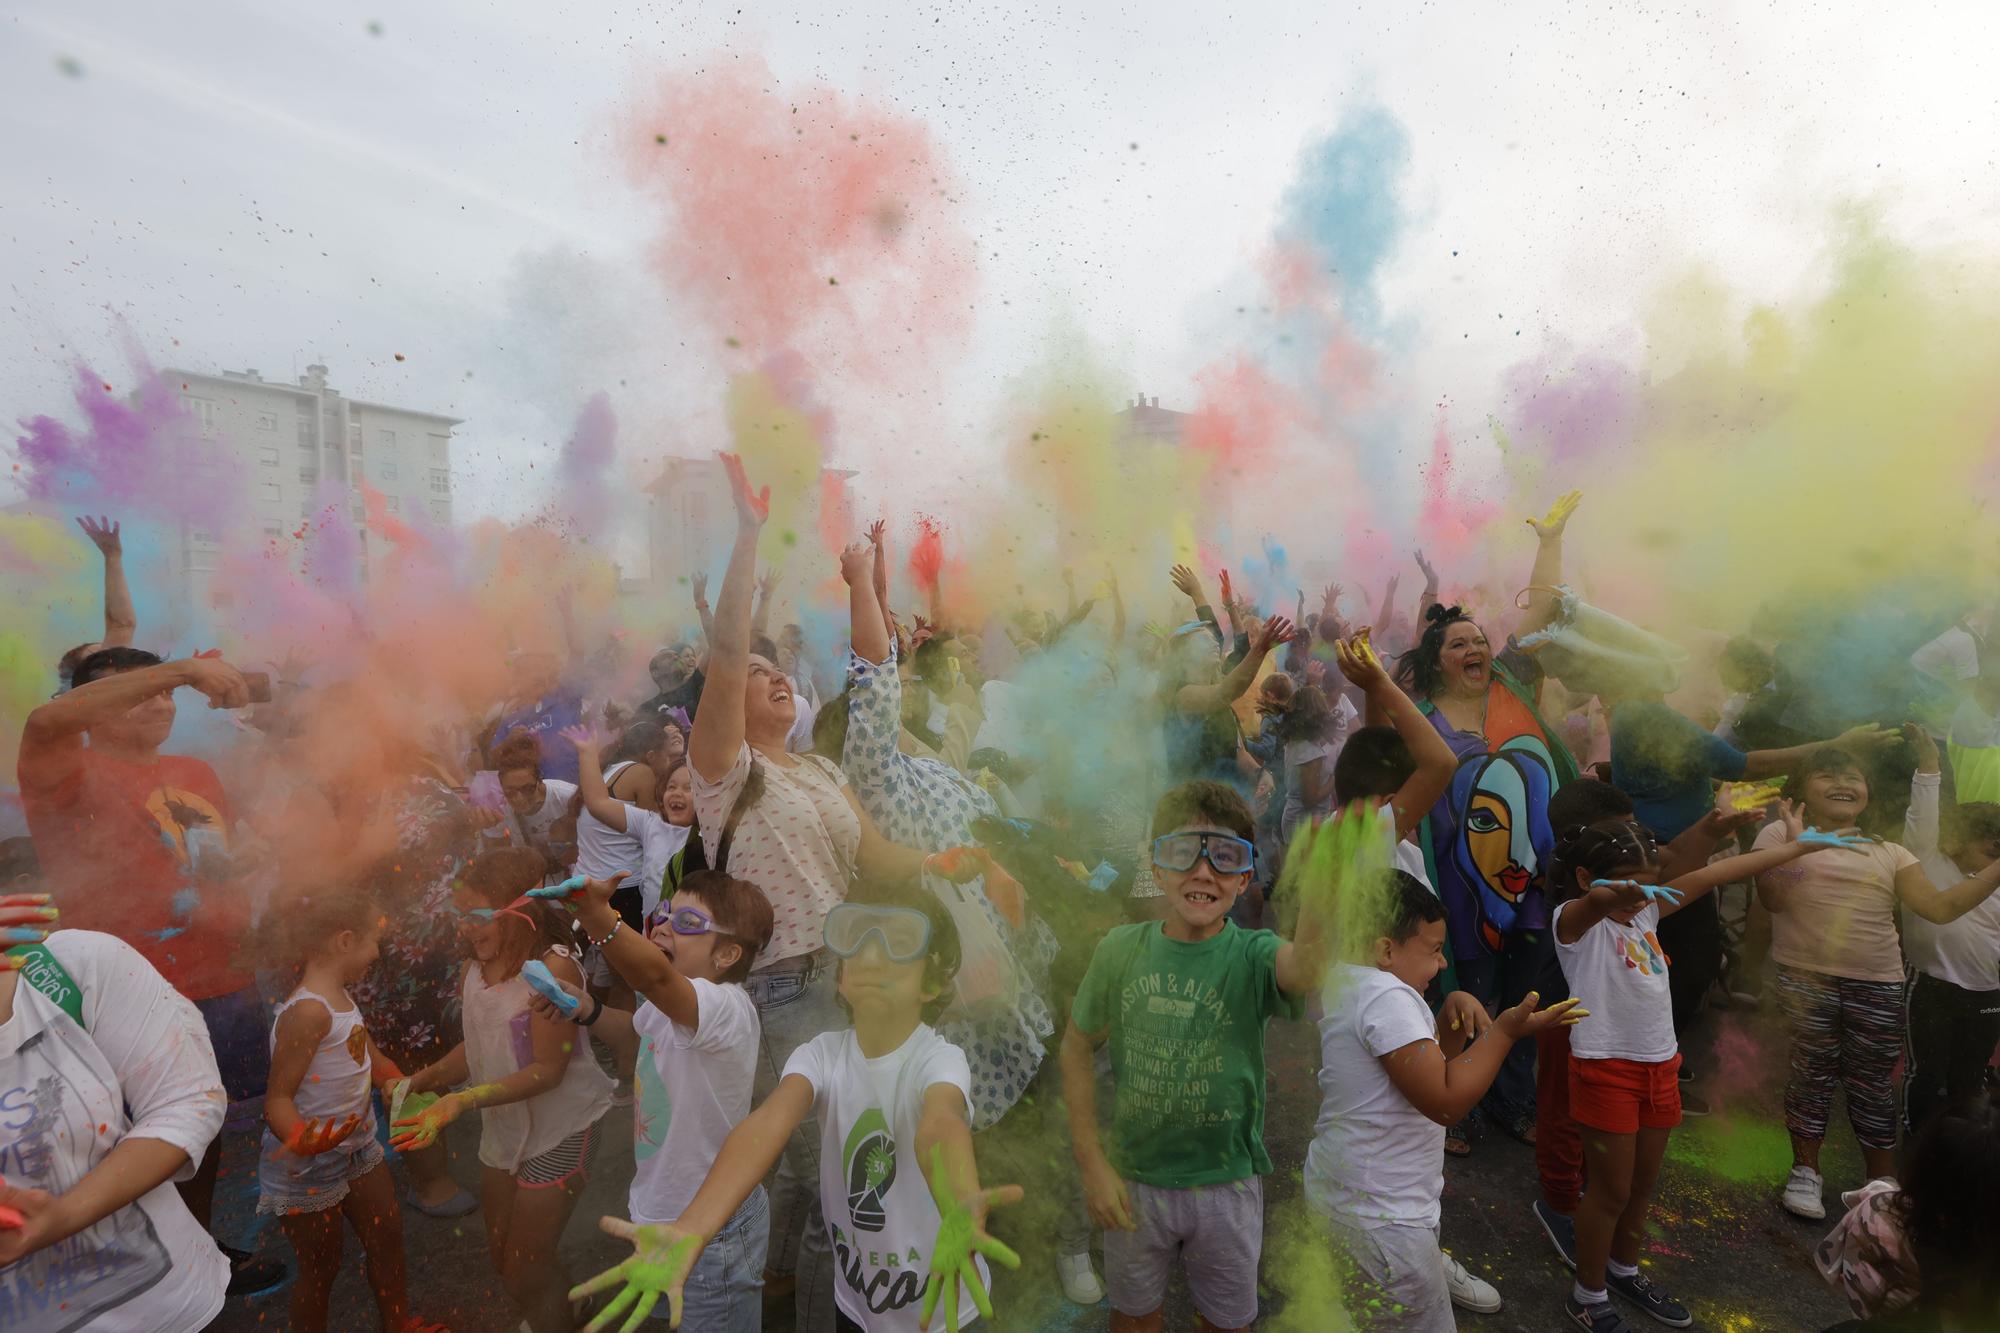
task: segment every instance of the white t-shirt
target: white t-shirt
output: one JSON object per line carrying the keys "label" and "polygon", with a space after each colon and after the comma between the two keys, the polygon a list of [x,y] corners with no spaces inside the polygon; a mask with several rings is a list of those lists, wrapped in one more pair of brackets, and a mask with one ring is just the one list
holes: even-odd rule
{"label": "white t-shirt", "polygon": [[641,1042],[635,1071],[634,1124],[635,1171],[628,1198],[631,1219],[642,1224],[676,1221],[695,1195],[728,1134],[750,1113],[760,1030],[756,1008],[743,986],[693,979],[699,1017],[694,1031],[676,1024],[650,1002],[642,1002],[632,1019]]}
{"label": "white t-shirt", "polygon": [[[1910,964],[1925,974],[1971,991],[2000,991],[2000,891],[1954,922],[1933,924],[1907,910],[1902,913],[1901,928],[1904,953]],[[1968,876],[1938,849],[1938,809],[1941,779],[1937,773],[1913,775],[1903,843],[1917,857],[1933,887],[1947,890]]]}
{"label": "white t-shirt", "polygon": [[[577,822],[577,856],[575,866],[577,872],[593,878],[602,879],[623,871],[629,877],[639,872],[640,864],[640,844],[632,829],[629,817],[625,831],[619,831],[598,820],[585,806],[579,810]],[[613,766],[602,775],[607,789],[625,772],[634,766],[631,760]]]}
{"label": "white t-shirt", "polygon": [[640,859],[636,880],[643,892],[643,912],[649,918],[660,901],[665,873],[670,861],[685,845],[693,830],[692,826],[672,825],[656,812],[628,804],[626,808],[626,829],[639,841]]}
{"label": "white t-shirt", "polygon": [[1657,906],[1649,901],[1628,925],[1604,918],[1588,929],[1575,944],[1564,944],[1555,924],[1578,900],[1558,904],[1551,925],[1561,969],[1581,1007],[1590,1013],[1569,1030],[1572,1055],[1586,1059],[1620,1059],[1655,1065],[1670,1060],[1677,1050],[1672,1020],[1667,961],[1656,936],[1659,914]]}
{"label": "white t-shirt", "polygon": [[[223,1124],[226,1098],[205,1024],[192,1002],[181,996],[135,949],[108,934],[60,929],[45,944],[81,992],[82,1029],[24,977],[15,983],[13,1014],[0,1028],[0,1079],[13,1091],[0,1096],[0,1167],[9,1186],[64,1194],[121,1141],[138,1137],[169,1143],[190,1155],[174,1180],[186,1181]],[[203,1328],[221,1312],[231,1269],[215,1242],[193,1218],[170,1180],[77,1234],[0,1269],[0,1328],[90,1330],[94,1333],[186,1333]]]}
{"label": "white t-shirt", "polygon": [[[840,1310],[872,1333],[917,1333],[932,1248],[942,1218],[929,1190],[927,1164],[918,1162],[917,1133],[927,1089],[941,1083],[957,1088],[970,1108],[970,1072],[964,1053],[922,1023],[894,1053],[866,1060],[852,1029],[823,1033],[792,1053],[783,1075],[800,1075],[813,1085],[820,1134],[821,1203],[836,1259],[835,1296]],[[969,1291],[961,1282],[959,1305],[961,1322],[977,1317]],[[977,1264],[982,1282],[989,1280],[984,1259]]]}
{"label": "white t-shirt", "polygon": [[1314,1209],[1353,1226],[1407,1225],[1434,1228],[1439,1223],[1445,1130],[1418,1110],[1391,1082],[1380,1058],[1415,1042],[1436,1039],[1436,1020],[1420,994],[1390,972],[1342,962],[1330,974],[1321,1022],[1322,1066],[1318,1077],[1323,1101],[1304,1169],[1305,1198]]}

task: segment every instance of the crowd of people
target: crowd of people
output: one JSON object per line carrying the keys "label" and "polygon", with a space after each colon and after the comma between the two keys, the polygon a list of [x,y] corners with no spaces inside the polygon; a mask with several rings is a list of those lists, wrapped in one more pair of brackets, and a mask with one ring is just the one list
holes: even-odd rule
{"label": "crowd of people", "polygon": [[[407,1275],[403,1215],[479,1218],[511,1328],[760,1330],[775,1297],[799,1330],[912,1330],[992,1318],[991,1265],[1027,1266],[1120,1331],[1158,1329],[1177,1273],[1205,1330],[1248,1329],[1259,1317],[1271,1019],[1315,1022],[1322,1059],[1302,1191],[1356,1327],[1437,1331],[1503,1297],[1443,1249],[1445,1158],[1475,1152],[1488,1127],[1533,1144],[1540,1195],[1527,1204],[1575,1281],[1506,1297],[1596,1333],[1694,1317],[1642,1262],[1650,1202],[1683,1117],[1706,1114],[1715,1004],[1775,1001],[1787,1048],[1782,1108],[1794,1160],[1772,1203],[1811,1223],[1829,1216],[1821,1156],[1838,1090],[1864,1162],[1815,1258],[1867,1331],[2000,1327],[2000,1095],[2000,662],[1979,609],[1905,647],[1901,685],[1852,698],[1820,664],[1838,643],[1814,623],[1767,623],[1710,654],[1690,691],[1691,652],[1585,602],[1564,581],[1573,491],[1532,522],[1537,553],[1506,635],[1442,596],[1444,577],[1419,554],[1422,596],[1349,613],[1340,586],[1281,610],[1175,565],[1176,623],[1129,624],[1123,593],[963,620],[935,580],[922,617],[893,611],[883,523],[838,554],[848,613],[834,671],[796,623],[769,630],[779,583],[757,564],[771,499],[728,454],[737,529],[712,605],[697,577],[690,631],[653,654],[647,698],[579,647],[515,652],[507,691],[474,716],[412,720],[367,679],[324,679],[296,658],[258,674],[213,654],[164,658],[142,648],[115,522],[83,521],[105,564],[105,634],[55,663],[60,690],[24,720],[17,775],[30,837],[6,842],[0,1057],[14,1090],[0,1105],[0,1328],[201,1330],[235,1297],[291,1282],[286,1327],[323,1330],[351,1228],[384,1330],[441,1328]],[[290,1267],[217,1243],[213,1203],[224,1137],[257,1134],[256,1207],[288,1240]],[[629,1179],[626,1212],[595,1220],[633,1255],[600,1275],[567,1273],[559,1248],[589,1178]],[[183,690],[244,720],[215,764],[174,750]],[[450,1157],[455,1122],[477,1123],[478,1190],[461,1187]],[[632,1117],[631,1161],[602,1152],[610,1115]]]}

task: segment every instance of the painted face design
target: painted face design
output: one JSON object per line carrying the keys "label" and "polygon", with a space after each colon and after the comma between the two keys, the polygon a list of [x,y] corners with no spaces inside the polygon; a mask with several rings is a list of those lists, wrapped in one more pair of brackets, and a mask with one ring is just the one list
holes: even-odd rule
{"label": "painted face design", "polygon": [[1547,826],[1546,806],[1552,787],[1553,764],[1540,737],[1517,737],[1495,753],[1470,756],[1460,765],[1449,796],[1457,827],[1449,858],[1461,882],[1469,888],[1479,940],[1489,951],[1499,952],[1505,935],[1525,913],[1538,925],[1543,874],[1554,843]]}

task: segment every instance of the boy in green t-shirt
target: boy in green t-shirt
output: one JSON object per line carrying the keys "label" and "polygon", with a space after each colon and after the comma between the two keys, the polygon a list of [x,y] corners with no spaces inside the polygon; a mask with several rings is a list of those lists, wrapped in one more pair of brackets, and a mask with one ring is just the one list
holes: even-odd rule
{"label": "boy in green t-shirt", "polygon": [[[1254,1320],[1262,1227],[1261,1176],[1272,1169],[1262,1139],[1265,1092],[1264,1030],[1272,1013],[1298,1016],[1325,966],[1318,930],[1289,943],[1271,931],[1240,929],[1226,915],[1251,879],[1254,860],[1252,815],[1238,793],[1214,781],[1190,781],[1166,793],[1153,814],[1153,872],[1167,899],[1165,920],[1114,927],[1098,945],[1076,997],[1060,1055],[1074,1149],[1091,1215],[1105,1230],[1105,1271],[1114,1331],[1158,1330],[1170,1268],[1182,1256],[1202,1329],[1242,1329]],[[1115,1089],[1109,1157],[1099,1140],[1092,1069],[1095,1048],[1109,1037]]]}

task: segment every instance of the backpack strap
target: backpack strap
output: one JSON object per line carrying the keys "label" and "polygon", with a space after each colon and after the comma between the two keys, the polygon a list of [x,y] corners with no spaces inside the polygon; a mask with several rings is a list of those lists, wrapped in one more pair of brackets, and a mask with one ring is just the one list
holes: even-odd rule
{"label": "backpack strap", "polygon": [[82,1008],[82,994],[80,986],[44,944],[27,944],[8,949],[7,954],[18,961],[18,969],[22,979],[60,1007],[79,1027],[83,1027]]}
{"label": "backpack strap", "polygon": [[745,812],[761,797],[764,786],[764,773],[752,748],[748,773],[726,820],[709,867],[717,871],[726,871],[734,834]]}

